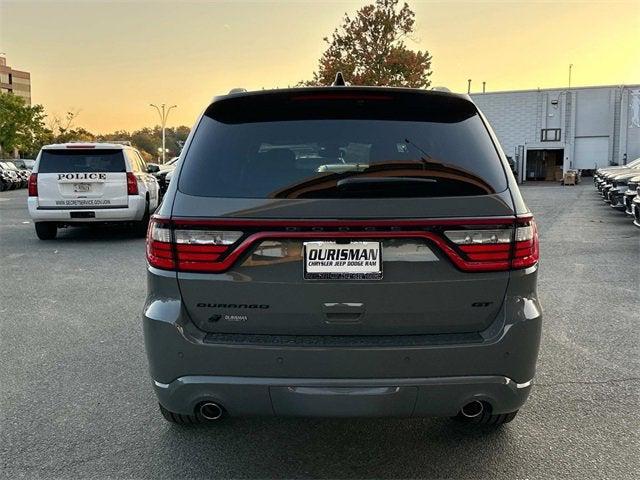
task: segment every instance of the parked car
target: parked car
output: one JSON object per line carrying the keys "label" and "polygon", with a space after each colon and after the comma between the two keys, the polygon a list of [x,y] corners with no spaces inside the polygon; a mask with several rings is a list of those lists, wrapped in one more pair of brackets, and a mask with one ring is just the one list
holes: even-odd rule
{"label": "parked car", "polygon": [[610,204],[613,208],[624,209],[624,193],[627,189],[628,180],[634,177],[640,175],[640,164],[626,169],[618,170],[606,176],[606,182],[602,188],[602,192],[605,202]]}
{"label": "parked car", "polygon": [[419,89],[335,86],[238,93],[215,98],[200,118],[157,213],[152,218],[147,236],[148,292],[142,317],[151,377],[165,420],[181,424],[215,420],[228,415],[363,416],[455,416],[468,422],[495,425],[511,422],[531,391],[540,337],[542,315],[537,293],[538,230],[494,134],[469,96]]}
{"label": "parked car", "polygon": [[12,162],[20,169],[28,170],[32,170],[35,164],[35,160],[31,159],[13,159]]}
{"label": "parked car", "polygon": [[634,225],[640,228],[640,187],[638,187],[636,191],[637,193],[635,197],[633,198],[632,203],[632,208],[634,219]]}
{"label": "parked car", "polygon": [[597,169],[594,175],[593,179],[596,186],[598,190],[602,190],[603,187],[607,178],[616,174],[616,172],[619,172],[625,169],[632,168],[636,166],[640,165],[640,158],[631,161],[626,165],[612,166],[604,168]]}
{"label": "parked car", "polygon": [[150,214],[154,212],[159,202],[159,187],[154,177],[146,172],[146,166],[138,151],[128,145],[105,143],[68,143],[44,146],[40,152],[29,180],[29,190],[28,207],[38,238],[47,240],[55,238],[58,228],[89,223],[133,222],[140,233],[145,232]]}
{"label": "parked car", "polygon": [[628,215],[634,215],[634,205],[633,200],[638,194],[638,188],[640,185],[640,175],[633,177],[629,179],[627,185],[627,189],[624,193],[623,200],[625,211]]}
{"label": "parked car", "polygon": [[16,169],[10,167],[8,162],[1,161],[0,164],[0,168],[6,175],[10,182],[9,189],[15,189],[20,188],[22,184],[22,180],[18,173]]}
{"label": "parked car", "polygon": [[29,170],[23,169],[17,166],[13,160],[5,162],[10,169],[16,172],[20,181],[20,188],[26,188],[29,176],[31,172]]}
{"label": "parked car", "polygon": [[2,191],[9,190],[13,188],[14,183],[11,176],[10,177],[9,173],[2,169],[1,165],[0,168],[0,191]]}
{"label": "parked car", "polygon": [[148,164],[148,172],[154,175],[156,178],[160,187],[160,191],[161,197],[165,193],[169,182],[166,177],[169,173],[174,171],[179,157],[174,157],[164,164]]}

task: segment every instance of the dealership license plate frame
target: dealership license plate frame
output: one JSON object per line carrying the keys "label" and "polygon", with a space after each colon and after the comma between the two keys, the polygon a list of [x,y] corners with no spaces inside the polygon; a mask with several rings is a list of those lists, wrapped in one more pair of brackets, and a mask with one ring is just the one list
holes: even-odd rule
{"label": "dealership license plate frame", "polygon": [[[365,241],[359,241],[339,242],[333,241],[309,241],[303,243],[303,279],[308,280],[379,280],[383,279],[383,249],[382,242],[378,241]],[[345,247],[374,248],[378,252],[376,261],[377,265],[369,268],[355,268],[346,264],[344,267],[337,265],[330,269],[323,269],[326,271],[317,271],[319,268],[314,268],[309,272],[309,254],[310,248],[316,246],[338,248],[344,249]]]}

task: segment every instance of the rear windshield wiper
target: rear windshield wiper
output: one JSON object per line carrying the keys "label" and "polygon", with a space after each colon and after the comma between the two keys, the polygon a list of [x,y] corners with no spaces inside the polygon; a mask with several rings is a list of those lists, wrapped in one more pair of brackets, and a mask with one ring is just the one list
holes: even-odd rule
{"label": "rear windshield wiper", "polygon": [[413,147],[417,150],[424,155],[420,159],[423,165],[423,168],[426,168],[426,165],[430,163],[434,164],[439,164],[440,162],[435,161],[431,155],[418,145],[408,138],[405,138],[405,143]]}

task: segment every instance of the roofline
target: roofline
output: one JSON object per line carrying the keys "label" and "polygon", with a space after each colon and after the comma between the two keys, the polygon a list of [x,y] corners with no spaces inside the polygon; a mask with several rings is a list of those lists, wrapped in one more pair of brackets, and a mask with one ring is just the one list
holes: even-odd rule
{"label": "roofline", "polygon": [[471,97],[478,95],[500,94],[505,93],[527,93],[534,92],[557,91],[570,91],[590,89],[611,88],[640,88],[640,84],[618,84],[616,85],[600,85],[586,86],[566,87],[544,88],[527,89],[517,90],[506,90],[482,92],[470,92]]}
{"label": "roofline", "polygon": [[240,89],[233,89],[228,93],[214,96],[209,103],[209,105],[224,99],[248,96],[256,96],[266,94],[286,93],[289,92],[293,93],[314,92],[343,92],[347,90],[367,90],[385,92],[410,92],[418,94],[435,95],[463,99],[473,103],[473,100],[465,93],[446,92],[441,90],[432,90],[404,87],[374,86],[370,86],[349,85],[347,86],[327,86],[297,87],[244,91],[240,91]]}
{"label": "roofline", "polygon": [[69,142],[65,143],[61,143],[44,145],[41,149],[62,149],[67,148],[71,146],[78,148],[85,145],[88,146],[92,146],[95,148],[104,148],[117,149],[134,148],[130,146],[117,143],[101,142]]}

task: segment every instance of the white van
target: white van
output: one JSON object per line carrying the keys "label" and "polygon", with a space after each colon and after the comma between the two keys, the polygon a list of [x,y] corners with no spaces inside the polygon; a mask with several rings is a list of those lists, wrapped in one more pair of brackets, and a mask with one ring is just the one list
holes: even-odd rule
{"label": "white van", "polygon": [[38,156],[28,183],[28,207],[38,238],[46,240],[55,238],[58,227],[97,222],[135,222],[141,234],[145,232],[150,214],[157,208],[159,201],[159,188],[155,177],[147,172],[146,164],[136,149],[129,146],[111,143],[69,143],[44,146]]}

